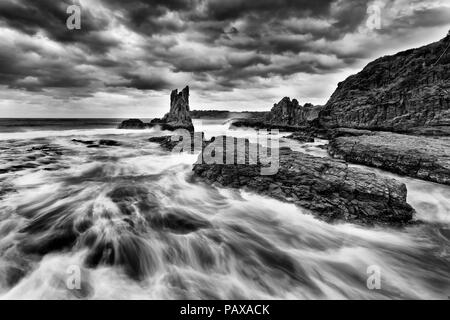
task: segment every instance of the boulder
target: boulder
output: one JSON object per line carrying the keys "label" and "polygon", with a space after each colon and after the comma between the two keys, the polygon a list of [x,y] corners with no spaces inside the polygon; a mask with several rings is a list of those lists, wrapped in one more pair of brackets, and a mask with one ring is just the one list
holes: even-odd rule
{"label": "boulder", "polygon": [[118,128],[121,129],[144,129],[148,126],[145,123],[138,119],[128,119],[130,120],[126,120],[121,123]]}

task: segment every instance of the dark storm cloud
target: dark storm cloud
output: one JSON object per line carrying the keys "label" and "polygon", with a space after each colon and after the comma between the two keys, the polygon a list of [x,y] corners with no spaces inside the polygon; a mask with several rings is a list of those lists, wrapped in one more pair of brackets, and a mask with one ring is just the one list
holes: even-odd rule
{"label": "dark storm cloud", "polygon": [[174,72],[210,72],[220,70],[225,67],[225,63],[221,61],[215,61],[211,60],[206,57],[192,57],[184,58],[182,57],[178,60],[173,62],[173,66],[172,68]]}
{"label": "dark storm cloud", "polygon": [[170,88],[171,84],[165,79],[159,75],[142,75],[129,73],[125,73],[120,76],[124,79],[116,82],[111,82],[104,84],[108,87],[113,87],[134,88],[140,90],[162,90]]}
{"label": "dark storm cloud", "polygon": [[122,22],[133,30],[147,35],[151,35],[163,33],[168,33],[183,30],[183,24],[174,19],[160,19],[169,12],[184,12],[189,11],[196,7],[199,1],[195,0],[130,0],[126,1],[120,0],[103,0],[104,5],[123,15]]}
{"label": "dark storm cloud", "polygon": [[211,59],[207,57],[199,57],[183,58],[181,57],[174,62],[172,69],[175,72],[207,73],[213,76],[225,76],[231,78],[236,77],[238,78],[248,75],[244,78],[255,76],[255,73],[244,71],[248,68],[259,66],[267,66],[271,64],[271,60],[269,56],[265,56],[254,53],[242,55],[234,55],[232,54],[227,57],[222,57],[214,59]]}
{"label": "dark storm cloud", "polygon": [[227,61],[230,65],[230,66],[238,68],[245,68],[256,65],[260,64],[263,65],[270,65],[271,61],[270,57],[257,54],[250,54],[252,55],[240,56],[230,56],[227,60]]}
{"label": "dark storm cloud", "polygon": [[[18,88],[30,91],[40,91],[44,88],[79,88],[88,87],[96,80],[94,76],[75,69],[76,64],[70,64],[65,61],[43,58],[35,51],[25,49],[21,51],[16,48],[3,48],[0,51],[0,84],[7,85],[11,88]],[[33,55],[34,59],[30,59],[30,53]]]}
{"label": "dark storm cloud", "polygon": [[[0,84],[31,91],[37,91],[49,88],[67,88],[80,89],[80,95],[106,88],[133,88],[139,90],[165,90],[174,86],[173,80],[194,82],[190,86],[228,92],[233,88],[253,88],[261,85],[261,81],[275,77],[285,79],[300,72],[312,75],[334,73],[372,55],[371,48],[352,43],[345,37],[357,34],[367,19],[367,7],[373,1],[365,0],[129,0],[1,0],[0,5],[0,25],[15,31],[18,42],[11,41],[0,46]],[[431,27],[448,23],[449,8],[431,8],[419,5],[411,13],[400,16],[372,35],[387,35],[395,38],[400,28]],[[67,7],[73,4],[82,4],[82,29],[75,31],[66,29]],[[383,0],[387,9],[392,11],[400,0]],[[32,41],[42,34],[55,43]]]}
{"label": "dark storm cloud", "polygon": [[[413,10],[412,14],[405,16],[395,20],[391,27],[396,29],[400,28],[425,27],[441,26],[449,25],[450,21],[450,7],[440,7],[436,8],[420,8]],[[380,31],[384,31],[382,28]]]}
{"label": "dark storm cloud", "polygon": [[[367,10],[369,1],[365,0],[348,0],[346,1],[340,1],[339,3],[340,5],[335,10],[333,17],[336,21],[332,26],[331,31],[328,35],[329,38],[336,38],[354,30],[363,23],[364,23],[367,17]],[[327,36],[326,34],[321,36]]]}
{"label": "dark storm cloud", "polygon": [[302,16],[311,15],[326,15],[333,0],[317,0],[313,1],[307,0],[262,0],[256,1],[234,0],[227,1],[219,0],[212,0],[207,3],[206,15],[211,18],[218,21],[229,20],[234,20],[245,16],[254,15],[275,16],[279,18],[287,16],[296,13],[301,13]]}
{"label": "dark storm cloud", "polygon": [[[90,50],[94,52],[105,52],[108,48],[116,46],[117,42],[103,35],[99,34],[99,32],[107,29],[108,25],[107,17],[95,16],[90,12],[89,8],[83,7],[75,0],[3,0],[0,4],[0,19],[3,24],[21,31],[29,35],[34,35],[39,32],[43,32],[50,38],[62,43],[72,43],[80,45],[86,50]],[[66,23],[68,16],[66,9],[73,4],[80,5],[82,9],[82,28],[77,32],[73,32],[66,27]]]}

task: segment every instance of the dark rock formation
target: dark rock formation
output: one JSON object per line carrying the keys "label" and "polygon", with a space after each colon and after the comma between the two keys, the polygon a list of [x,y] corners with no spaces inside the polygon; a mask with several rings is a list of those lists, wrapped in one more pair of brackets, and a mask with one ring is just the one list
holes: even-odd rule
{"label": "dark rock formation", "polygon": [[293,126],[304,126],[318,118],[320,109],[323,107],[318,106],[314,106],[311,104],[305,104],[304,106],[300,106],[296,98],[291,101],[289,97],[284,97],[279,103],[274,105],[274,106],[268,115],[267,114],[266,121],[270,124],[276,125]]}
{"label": "dark rock formation", "polygon": [[296,99],[291,100],[287,97],[284,97],[279,103],[275,104],[271,111],[267,113],[252,113],[252,116],[248,117],[238,118],[232,123],[232,127],[246,127],[260,129],[277,129],[281,131],[286,131],[291,132],[301,130],[308,130],[319,121],[318,116],[323,107],[321,106],[314,106],[311,104],[300,105]]}
{"label": "dark rock formation", "polygon": [[102,146],[119,146],[121,145],[118,141],[105,139],[102,139],[98,141],[98,144]]}
{"label": "dark rock formation", "polygon": [[140,129],[151,128],[157,126],[161,127],[162,130],[166,130],[173,131],[179,129],[185,129],[193,132],[194,128],[190,114],[189,107],[189,87],[185,87],[179,94],[177,90],[173,90],[171,94],[170,111],[161,119],[153,119],[148,125],[138,119],[132,119],[123,121],[119,126],[119,129]]}
{"label": "dark rock formation", "polygon": [[279,169],[277,174],[270,176],[264,176],[260,174],[261,164],[253,165],[243,164],[235,165],[217,164],[204,164],[199,157],[199,164],[194,165],[195,176],[210,183],[216,183],[226,187],[243,188],[284,201],[291,202],[309,210],[318,217],[327,221],[340,220],[367,224],[382,223],[400,224],[410,221],[414,211],[406,201],[407,190],[405,185],[393,179],[387,179],[365,171],[354,168],[349,168],[345,163],[331,159],[315,157],[291,150],[283,147],[280,151]]}
{"label": "dark rock formation", "polygon": [[152,137],[148,139],[149,142],[158,144],[164,149],[170,151],[174,148],[176,144],[172,141],[172,137],[170,136],[162,136],[158,137]]}
{"label": "dark rock formation", "polygon": [[422,137],[380,132],[369,135],[353,136],[344,136],[338,137],[330,141],[329,148],[329,153],[333,156],[349,162],[366,165],[386,170],[403,175],[421,179],[450,185],[450,137]]}
{"label": "dark rock formation", "polygon": [[320,123],[327,127],[344,127],[401,132],[405,132],[425,130],[431,128],[448,131],[450,123],[450,50],[445,51],[450,43],[450,35],[442,40],[420,48],[408,50],[394,55],[380,58],[367,65],[360,73],[351,76],[343,82],[339,83],[338,87],[320,114]]}
{"label": "dark rock formation", "polygon": [[89,148],[98,148],[102,146],[119,146],[122,145],[118,142],[114,140],[112,140],[102,139],[98,141],[86,140],[72,139],[72,142],[83,144],[87,146]]}
{"label": "dark rock formation", "polygon": [[72,139],[72,142],[78,143],[86,145],[91,145],[95,144],[95,141],[91,140],[84,140],[76,139]]}
{"label": "dark rock formation", "polygon": [[145,123],[138,119],[130,119],[124,121],[119,125],[119,129],[144,129],[148,126]]}
{"label": "dark rock formation", "polygon": [[173,90],[171,94],[170,110],[161,120],[160,124],[162,124],[165,129],[171,130],[182,129],[186,129],[190,131],[195,131],[193,126],[189,108],[189,88],[187,85],[179,94],[177,90]]}
{"label": "dark rock formation", "polygon": [[[190,136],[186,137],[183,135],[177,135],[175,131],[175,135],[167,136],[153,137],[148,139],[149,142],[156,143],[160,145],[164,150],[171,151],[178,146],[182,146],[183,152],[187,152],[191,153],[200,151],[204,148],[206,143],[203,132],[190,132]],[[184,141],[185,138],[189,139],[189,141]],[[199,141],[196,146],[195,141]]]}

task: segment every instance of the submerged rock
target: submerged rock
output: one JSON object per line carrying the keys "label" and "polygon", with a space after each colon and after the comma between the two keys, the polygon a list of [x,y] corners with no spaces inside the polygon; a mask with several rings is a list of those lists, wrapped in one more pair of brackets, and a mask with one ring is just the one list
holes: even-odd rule
{"label": "submerged rock", "polygon": [[[164,150],[169,151],[173,151],[177,146],[180,151],[191,153],[198,152],[203,150],[207,143],[203,132],[190,132],[189,135],[183,134],[177,134],[177,130],[173,135],[167,136],[152,137],[147,140],[150,142],[155,143],[160,145]],[[188,138],[188,141],[184,140]]]}
{"label": "submerged rock", "polygon": [[210,183],[217,183],[224,187],[243,188],[284,201],[291,202],[309,210],[315,215],[327,221],[333,221],[337,220],[367,224],[402,224],[411,220],[414,212],[413,208],[406,202],[407,190],[405,185],[393,179],[384,178],[372,173],[349,167],[346,163],[332,159],[316,157],[293,151],[288,148],[280,148],[279,169],[277,174],[266,176],[260,174],[261,165],[237,164],[230,165],[224,164],[205,164],[200,159],[193,169],[195,176]]}
{"label": "submerged rock", "polygon": [[337,137],[330,142],[329,151],[331,155],[349,162],[357,163],[379,168],[403,175],[444,184],[450,185],[450,137],[423,137],[380,132],[369,135]]}
{"label": "submerged rock", "polygon": [[130,120],[126,120],[121,123],[118,128],[121,129],[144,129],[148,126],[145,123],[138,119],[128,119]]}
{"label": "submerged rock", "polygon": [[119,146],[122,145],[118,142],[114,140],[102,139],[97,141],[97,142],[92,140],[88,140],[72,139],[72,142],[83,144],[87,146],[89,148],[99,148],[102,146]]}
{"label": "submerged rock", "polygon": [[72,142],[79,143],[86,145],[92,145],[96,143],[92,140],[84,140],[76,139],[72,139]]}
{"label": "submerged rock", "polygon": [[102,146],[119,146],[121,145],[118,141],[112,140],[102,139],[98,141],[98,144]]}

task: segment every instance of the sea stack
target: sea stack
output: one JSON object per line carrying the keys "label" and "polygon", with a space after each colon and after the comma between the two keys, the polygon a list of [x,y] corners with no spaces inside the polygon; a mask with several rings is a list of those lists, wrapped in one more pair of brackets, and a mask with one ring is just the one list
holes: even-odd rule
{"label": "sea stack", "polygon": [[125,120],[120,124],[119,129],[142,129],[150,127],[160,126],[162,130],[166,130],[173,131],[179,129],[185,129],[194,132],[194,128],[190,114],[189,101],[189,87],[187,86],[180,92],[176,89],[171,92],[170,103],[170,111],[162,119],[156,118],[152,120],[149,124],[144,124],[141,120],[133,119]]}
{"label": "sea stack", "polygon": [[182,129],[186,129],[190,131],[194,131],[192,120],[190,115],[189,100],[189,87],[187,86],[180,92],[176,89],[171,92],[170,107],[170,111],[165,115],[161,121],[165,129],[171,130]]}

